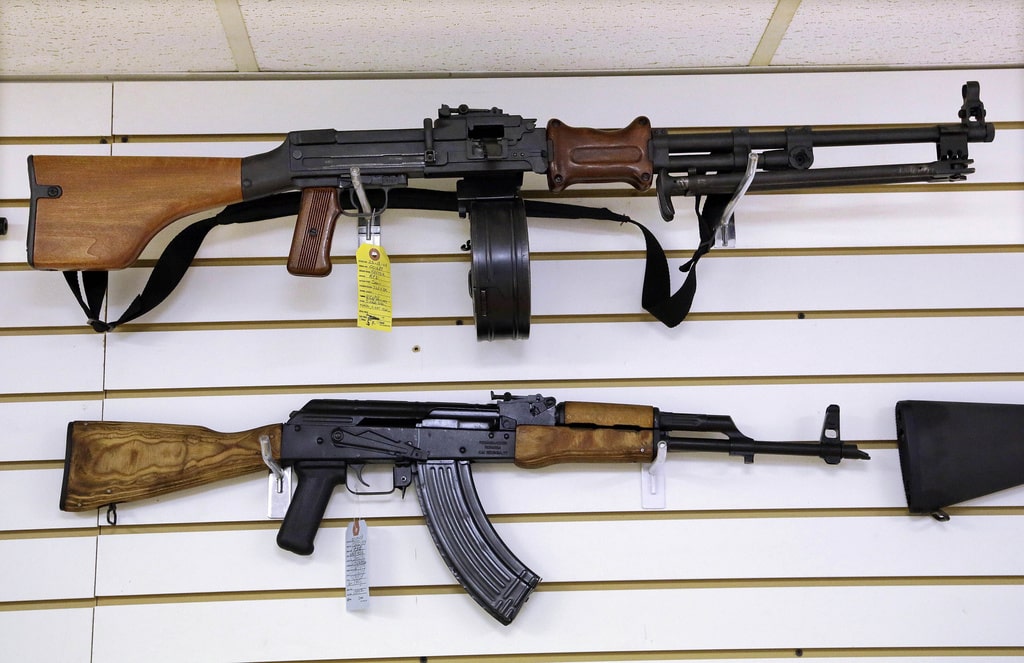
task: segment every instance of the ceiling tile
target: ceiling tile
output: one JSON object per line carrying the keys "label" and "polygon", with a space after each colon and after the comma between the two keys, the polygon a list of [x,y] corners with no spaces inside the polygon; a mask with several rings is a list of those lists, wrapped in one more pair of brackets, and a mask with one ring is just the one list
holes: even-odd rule
{"label": "ceiling tile", "polygon": [[285,3],[268,0],[238,0],[261,71],[296,72],[440,73],[507,72],[523,73],[673,69],[692,67],[747,66],[777,3],[773,0],[670,1],[593,0],[570,2],[563,0],[448,0],[444,2],[390,2],[370,5],[361,0],[295,0]]}
{"label": "ceiling tile", "polygon": [[227,72],[236,70],[214,3],[173,0],[120,1],[107,0],[3,0],[0,9],[0,74],[37,75],[208,72]]}
{"label": "ceiling tile", "polygon": [[1010,64],[1024,64],[1024,0],[802,0],[772,60],[772,65],[895,65],[930,66]]}
{"label": "ceiling tile", "polygon": [[674,71],[690,69],[750,66],[756,51],[756,64],[792,67],[849,66],[863,67],[1024,65],[1024,0],[447,0],[436,2],[397,0],[369,5],[362,0],[0,0],[0,76],[24,77],[228,73],[242,72],[413,75]]}

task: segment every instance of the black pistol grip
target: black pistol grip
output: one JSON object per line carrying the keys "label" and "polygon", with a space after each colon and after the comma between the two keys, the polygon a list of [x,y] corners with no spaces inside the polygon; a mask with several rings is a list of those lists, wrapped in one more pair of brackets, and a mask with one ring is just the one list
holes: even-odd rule
{"label": "black pistol grip", "polygon": [[541,579],[511,552],[495,531],[480,503],[471,474],[471,464],[467,461],[439,460],[416,463],[416,482],[417,492],[427,525],[436,547],[459,583],[487,612],[504,625],[511,623]]}
{"label": "black pistol grip", "polygon": [[281,548],[300,555],[310,555],[314,549],[314,539],[321,522],[334,488],[345,481],[345,465],[335,462],[330,464],[320,463],[295,463],[294,470],[298,480],[295,492],[277,536],[277,543]]}

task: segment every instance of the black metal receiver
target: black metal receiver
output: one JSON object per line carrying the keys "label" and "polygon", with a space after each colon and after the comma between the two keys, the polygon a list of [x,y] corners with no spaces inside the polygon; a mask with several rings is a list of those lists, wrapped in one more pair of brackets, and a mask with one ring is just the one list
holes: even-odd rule
{"label": "black metal receiver", "polygon": [[[342,191],[353,198],[349,206],[359,209],[354,197],[357,186],[386,192],[379,215],[388,205],[387,192],[394,188],[407,186],[410,178],[457,178],[457,213],[470,221],[471,268],[469,282],[479,340],[528,337],[530,312],[529,249],[525,205],[520,193],[524,172],[544,173],[547,169],[548,144],[544,130],[536,128],[536,120],[503,113],[501,109],[472,109],[464,105],[454,108],[442,105],[434,122],[425,118],[422,129],[359,131],[316,130],[291,132],[282,144],[270,152],[245,158],[242,162],[243,197],[253,200],[286,189],[300,188],[308,197],[319,195],[334,200]],[[327,219],[301,207],[288,268],[295,275],[322,276],[330,272],[330,248],[334,222],[344,203],[338,200],[328,205]]]}
{"label": "black metal receiver", "polygon": [[829,406],[819,443],[756,441],[743,435],[728,416],[676,414],[645,406],[563,403],[541,396],[492,395],[496,402],[488,404],[338,400],[314,400],[292,415],[283,428],[280,462],[293,468],[299,482],[277,538],[280,547],[304,556],[313,553],[315,536],[334,488],[343,483],[353,492],[364,493],[363,473],[369,464],[393,464],[392,482],[382,493],[415,485],[426,523],[439,552],[458,581],[485,610],[503,624],[510,623],[541,579],[511,552],[492,527],[477,494],[470,467],[476,462],[513,462],[521,467],[534,468],[557,462],[651,462],[658,454],[658,446],[664,444],[666,451],[725,452],[751,462],[756,453],[817,456],[834,465],[846,459],[868,459],[868,455],[839,438],[839,406]]}
{"label": "black metal receiver", "polygon": [[[366,464],[393,463],[393,488],[404,492],[413,481],[429,531],[443,559],[467,592],[489,613],[504,624],[509,624],[540,579],[509,550],[491,526],[477,495],[470,468],[470,461],[514,461],[516,427],[521,424],[552,426],[555,422],[555,401],[538,396],[527,398],[514,397],[491,405],[373,401],[313,400],[290,417],[282,433],[281,463],[292,467],[299,482],[277,537],[278,546],[304,556],[313,553],[313,541],[334,488],[341,483],[358,493]],[[348,483],[349,469],[355,482]]]}

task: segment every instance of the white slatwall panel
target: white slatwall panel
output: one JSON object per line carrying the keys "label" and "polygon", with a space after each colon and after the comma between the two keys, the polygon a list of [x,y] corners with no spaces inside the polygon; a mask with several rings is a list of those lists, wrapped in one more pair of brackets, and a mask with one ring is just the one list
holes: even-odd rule
{"label": "white slatwall panel", "polygon": [[55,462],[63,458],[65,431],[69,418],[103,416],[99,393],[102,389],[104,340],[90,333],[53,334],[64,327],[81,327],[81,314],[69,306],[59,275],[30,272],[24,267],[28,185],[25,159],[31,153],[109,154],[110,147],[98,141],[110,135],[111,85],[102,83],[26,84],[0,84],[0,215],[9,218],[9,234],[0,237],[0,418],[4,432],[0,440],[0,493],[10,497],[0,502],[0,640],[5,660],[83,662],[92,661],[97,514],[66,514],[56,510],[62,473]]}
{"label": "white slatwall panel", "polygon": [[[675,331],[645,323],[593,323],[581,328],[555,324],[533,326],[529,343],[476,344],[473,326],[427,327],[399,327],[388,333],[369,335],[356,328],[314,328],[298,330],[250,330],[251,344],[240,345],[235,331],[162,332],[116,335],[108,339],[107,388],[132,389],[353,383],[363,385],[397,382],[484,382],[666,378],[710,376],[750,376],[755,363],[760,374],[775,376],[1018,372],[1024,370],[1024,352],[1008,353],[1004,346],[979,339],[1012,338],[1024,333],[1023,317],[933,318],[826,320],[755,320],[739,324],[723,321],[692,321]],[[659,348],[674,342],[671,353],[639,352],[638,348]],[[253,348],[275,348],[272,358]],[[557,363],[544,363],[553,351],[560,357]],[[950,352],[956,347],[971,348],[969,353]],[[162,366],[160,372],[146,371],[147,366]],[[629,342],[608,343],[617,336]]]}
{"label": "white slatwall panel", "polygon": [[[1019,570],[1019,551],[1014,545],[1024,517],[956,517],[948,525],[901,516],[887,518],[788,518],[650,520],[646,521],[616,520],[612,523],[562,522],[498,524],[498,532],[509,546],[548,583],[585,583],[736,579],[921,577],[1015,575]],[[314,557],[302,560],[276,547],[274,530],[121,535],[100,537],[97,594],[111,596],[205,592],[215,585],[221,591],[246,591],[344,587],[344,575],[336,560],[344,558],[345,528],[328,526],[319,533]],[[371,527],[374,547],[370,581],[374,587],[407,587],[456,585],[423,526]],[[210,560],[209,549],[247,551]],[[913,550],[942,548],[943,555],[915,557]],[[153,567],[163,569],[161,574],[146,573]],[[989,551],[984,555],[971,554],[978,549]],[[668,540],[674,545],[655,545]]]}
{"label": "white slatwall panel", "polygon": [[5,655],[13,660],[51,661],[65,663],[88,663],[92,660],[93,608],[54,608],[0,612],[0,634],[4,635]]}
{"label": "white slatwall panel", "polygon": [[507,112],[544,120],[555,116],[574,126],[618,127],[640,114],[648,116],[654,126],[725,127],[914,122],[954,122],[961,103],[961,86],[965,80],[979,80],[990,120],[1012,121],[1024,115],[1024,84],[1017,69],[879,72],[866,75],[837,76],[826,73],[614,77],[462,78],[419,80],[164,82],[132,82],[115,85],[114,127],[117,135],[277,133],[302,128],[382,128],[417,127],[442,104],[501,108]]}
{"label": "white slatwall panel", "polygon": [[[90,82],[53,84],[25,82],[14,85],[4,85],[2,95],[4,103],[0,108],[0,133],[3,137],[22,138],[57,137],[61,138],[102,137],[110,135],[111,101],[111,84]],[[5,180],[19,179],[7,176]]]}
{"label": "white slatwall panel", "polygon": [[[1024,286],[1016,277],[1024,268],[1024,253],[937,254],[919,255],[753,257],[737,260],[716,259],[714,255],[700,264],[700,289],[692,312],[803,312],[845,310],[884,310],[1018,307],[1024,305]],[[354,320],[356,313],[356,266],[349,261],[336,266],[330,277],[322,279],[288,279],[283,265],[242,266],[202,266],[191,269],[176,294],[144,320],[148,323],[231,321]],[[531,267],[533,289],[531,307],[533,316],[625,314],[641,314],[640,293],[644,270],[643,259],[533,260]],[[471,324],[473,303],[464,286],[469,262],[412,263],[395,263],[392,268],[395,316],[403,318],[445,317],[462,318]],[[115,283],[113,300],[127,303],[141,290],[149,270],[133,269]],[[60,308],[63,291],[52,308]],[[565,274],[572,275],[569,283],[562,283]]]}
{"label": "white slatwall panel", "polygon": [[[394,211],[384,219],[384,240],[394,262],[396,318],[442,320],[379,334],[353,328],[353,244],[347,227],[335,235],[336,271],[327,279],[293,279],[283,268],[293,219],[217,229],[199,258],[240,260],[194,267],[166,304],[139,322],[153,326],[101,336],[86,330],[60,276],[23,267],[27,190],[23,159],[31,153],[243,155],[269,149],[288,129],[416,127],[442,103],[484,105],[581,126],[616,127],[645,112],[657,126],[701,126],[953,122],[963,80],[980,79],[990,121],[1024,121],[1024,78],[1020,70],[376,81],[260,81],[3,84],[0,91],[34,103],[0,108],[0,214],[11,220],[11,232],[0,240],[0,422],[0,493],[21,496],[0,508],[0,639],[17,660],[92,661],[367,659],[507,655],[530,661],[562,653],[593,661],[672,660],[672,652],[751,659],[827,651],[847,662],[938,649],[964,663],[1024,655],[1021,544],[1024,486],[976,500],[945,524],[906,515],[897,452],[891,444],[871,445],[872,461],[831,467],[810,459],[760,458],[752,465],[703,453],[672,458],[666,512],[641,510],[637,468],[569,466],[527,472],[504,466],[477,466],[477,491],[509,547],[546,580],[510,628],[493,623],[455,584],[422,527],[416,498],[334,496],[312,558],[298,558],[274,546],[275,525],[264,520],[264,479],[255,476],[119,507],[116,529],[95,512],[68,515],[57,510],[66,423],[74,419],[163,421],[239,430],[275,421],[315,397],[481,402],[489,389],[550,395],[565,400],[648,403],[669,411],[731,414],[744,433],[759,439],[816,440],[826,404],[841,403],[843,439],[883,443],[895,439],[892,404],[906,398],[1024,403],[1021,264],[1024,241],[1024,131],[1001,129],[994,144],[971,146],[978,170],[971,183],[1010,183],[1004,190],[950,189],[921,192],[748,196],[738,212],[738,249],[717,249],[701,265],[697,313],[740,313],[738,320],[694,319],[671,331],[654,322],[600,322],[586,316],[638,314],[643,242],[635,228],[606,223],[530,219],[534,314],[564,321],[534,324],[528,342],[476,343],[465,285],[467,223],[449,214]],[[618,210],[648,224],[680,263],[697,242],[691,204],[677,200],[677,221],[662,224],[652,196],[614,196],[568,199]],[[363,615],[343,611],[343,527],[353,515],[371,519],[371,610]],[[140,288],[149,270],[135,267],[114,275],[111,309],[120,312]],[[927,150],[890,150],[843,152],[861,159],[930,160]],[[154,259],[173,233],[165,232],[143,254]]]}
{"label": "white slatwall panel", "polygon": [[[838,637],[854,648],[884,647],[897,640],[913,647],[1019,646],[1020,587],[999,585],[947,586],[790,587],[703,589],[628,589],[616,591],[544,591],[536,594],[513,628],[498,630],[476,606],[456,595],[393,596],[377,598],[372,615],[346,612],[337,598],[104,606],[97,609],[95,658],[113,661],[169,661],[270,660],[404,656],[439,656],[451,651],[453,641],[468,655],[593,651],[754,649],[769,648],[790,649],[831,647]],[[425,615],[444,615],[441,621]]]}
{"label": "white slatwall panel", "polygon": [[102,419],[102,402],[97,400],[80,400],[29,402],[0,402],[0,419],[4,422],[6,430],[0,441],[0,462],[20,461],[61,460],[65,453],[65,434],[68,421],[78,419]]}

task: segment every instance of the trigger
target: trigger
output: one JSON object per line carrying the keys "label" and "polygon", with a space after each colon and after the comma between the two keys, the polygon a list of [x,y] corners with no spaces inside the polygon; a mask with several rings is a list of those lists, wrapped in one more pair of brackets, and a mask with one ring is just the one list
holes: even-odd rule
{"label": "trigger", "polygon": [[406,490],[412,482],[412,470],[411,466],[395,465],[393,469],[393,485],[396,487],[401,489],[402,498],[405,499]]}
{"label": "trigger", "polygon": [[369,489],[370,485],[363,478],[362,474],[364,470],[366,464],[353,464],[348,466],[353,469],[357,480],[363,485]]}

